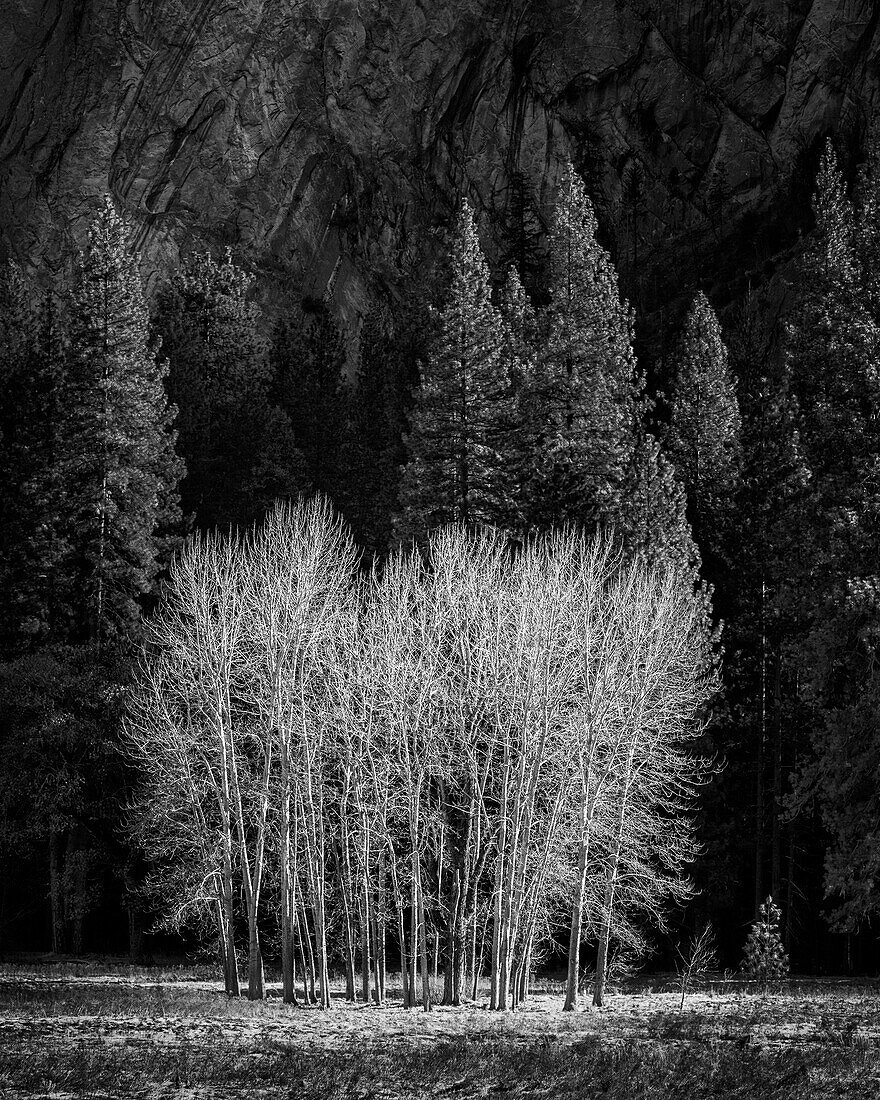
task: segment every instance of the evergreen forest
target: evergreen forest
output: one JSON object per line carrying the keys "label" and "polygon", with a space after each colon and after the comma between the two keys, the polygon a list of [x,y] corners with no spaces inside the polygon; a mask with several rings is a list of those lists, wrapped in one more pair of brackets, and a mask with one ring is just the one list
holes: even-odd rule
{"label": "evergreen forest", "polygon": [[637,967],[673,970],[678,946],[712,923],[720,968],[739,970],[772,937],[772,961],[802,973],[876,973],[880,953],[880,151],[852,170],[827,143],[814,178],[811,217],[785,282],[712,301],[712,288],[669,304],[669,339],[651,342],[626,293],[582,174],[567,164],[549,208],[517,226],[489,224],[462,196],[437,263],[400,293],[377,291],[355,328],[340,323],[331,296],[264,307],[258,278],[234,251],[192,251],[172,273],[145,273],[124,214],[108,196],[62,273],[4,265],[0,287],[0,953],[128,954],[135,960],[186,952],[218,959],[228,994],[264,995],[264,965],[283,972],[284,996],[329,1003],[328,974],[345,972],[349,996],[382,999],[385,965],[402,972],[404,1001],[429,1007],[429,975],[442,972],[447,1003],[466,1001],[479,973],[491,975],[493,1008],[518,1004],[536,967],[565,974],[570,1002],[590,975],[600,1005],[605,977]]}

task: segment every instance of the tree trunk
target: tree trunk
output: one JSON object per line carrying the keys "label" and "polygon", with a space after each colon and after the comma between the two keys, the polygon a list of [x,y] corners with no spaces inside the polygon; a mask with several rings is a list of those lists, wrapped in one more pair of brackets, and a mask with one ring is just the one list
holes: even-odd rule
{"label": "tree trunk", "polygon": [[348,882],[343,881],[342,889],[343,905],[344,938],[345,958],[346,1002],[354,1002],[356,998],[355,953],[353,921],[353,916]]}
{"label": "tree trunk", "polygon": [[282,995],[283,1003],[290,1004],[297,1004],[296,987],[296,961],[295,942],[293,932],[293,918],[292,913],[293,899],[288,898],[285,903],[282,919]]}
{"label": "tree trunk", "polygon": [[231,997],[240,997],[240,986],[237,956],[234,939],[233,915],[231,891],[224,900],[226,911],[224,915],[224,928],[226,939],[226,948],[224,953],[227,964],[227,971],[225,978],[227,995]]}
{"label": "tree trunk", "polygon": [[254,905],[248,919],[248,1000],[261,1000],[265,998],[265,978],[258,927],[256,921],[256,906]]}
{"label": "tree trunk", "polygon": [[308,979],[308,988],[305,999],[307,1003],[314,1004],[318,1003],[317,988],[317,977],[315,959],[312,943],[312,937],[305,908],[298,915],[299,936],[301,949],[304,953],[304,991],[306,984],[306,975]]}
{"label": "tree trunk", "polygon": [[124,873],[125,905],[128,919],[129,959],[134,964],[143,964],[145,957],[145,932],[141,912],[137,900],[137,888],[134,869],[130,866],[126,866]]}
{"label": "tree trunk", "polygon": [[419,950],[421,969],[422,995],[422,1008],[426,1012],[432,1010],[428,959],[427,932],[425,914],[424,896],[421,886],[421,870],[418,854],[414,852],[414,859],[416,879],[416,909],[419,934]]}
{"label": "tree trunk", "polygon": [[56,954],[66,953],[69,949],[67,921],[65,911],[65,901],[63,885],[63,863],[64,835],[56,830],[51,830],[49,842],[49,867],[52,932],[52,951]]}
{"label": "tree trunk", "polygon": [[562,1011],[573,1011],[577,1005],[580,975],[580,955],[583,921],[583,909],[586,887],[588,856],[588,841],[582,840],[579,846],[578,871],[572,909],[572,917],[569,944],[565,1000]]}
{"label": "tree trunk", "polygon": [[444,986],[443,1003],[447,1005],[461,1005],[461,972],[463,961],[463,935],[461,926],[462,918],[461,908],[462,904],[461,871],[456,867],[452,872],[452,888],[449,909],[450,915],[447,933],[446,954],[444,970]]}
{"label": "tree trunk", "polygon": [[385,1001],[385,918],[384,914],[385,898],[385,885],[384,854],[379,859],[378,882],[372,916],[374,946],[373,950],[374,970],[374,986],[376,1003],[381,1005]]}
{"label": "tree trunk", "polygon": [[370,893],[366,878],[363,885],[363,894],[361,902],[360,935],[361,961],[361,981],[363,1002],[368,1005],[371,1001],[370,990],[370,983],[372,954],[371,949],[371,933],[372,923],[370,909]]}
{"label": "tree trunk", "polygon": [[405,920],[403,904],[395,862],[392,857],[391,871],[392,875],[392,886],[394,891],[398,930],[402,995],[402,1002],[404,1007],[412,1007],[412,1001],[409,983],[409,964],[406,943]]}
{"label": "tree trunk", "polygon": [[771,891],[774,898],[782,900],[782,877],[781,873],[782,857],[782,745],[781,680],[781,658],[780,647],[777,643],[775,657],[774,684],[774,693],[773,752],[773,795],[771,845]]}
{"label": "tree trunk", "polygon": [[767,662],[766,649],[765,612],[766,585],[762,578],[760,597],[760,621],[761,625],[760,658],[759,742],[756,775],[755,830],[754,843],[755,847],[754,888],[754,910],[756,915],[764,899],[763,880],[763,834],[764,812],[764,762],[766,735],[766,713],[767,705],[766,666]]}
{"label": "tree trunk", "polygon": [[476,999],[476,990],[478,982],[477,947],[478,935],[478,914],[475,906],[470,922],[468,941],[468,962],[467,973],[470,979],[468,995],[472,1001]]}
{"label": "tree trunk", "polygon": [[601,929],[594,987],[593,1005],[600,1008],[603,1003],[613,910],[623,831],[623,826],[632,768],[632,753],[627,764],[629,777],[619,809],[617,831],[603,907],[603,920]]}
{"label": "tree trunk", "polygon": [[610,938],[611,920],[614,896],[614,886],[616,871],[617,857],[615,857],[604,900],[602,925],[600,935],[593,995],[593,1005],[598,1008],[603,1006]]}
{"label": "tree trunk", "polygon": [[281,865],[280,872],[281,920],[282,999],[285,1004],[296,1004],[296,968],[294,935],[295,907],[296,903],[294,886],[295,876],[292,872],[290,795],[290,774],[289,751],[287,744],[283,744],[281,751],[282,787],[280,832],[281,830]]}

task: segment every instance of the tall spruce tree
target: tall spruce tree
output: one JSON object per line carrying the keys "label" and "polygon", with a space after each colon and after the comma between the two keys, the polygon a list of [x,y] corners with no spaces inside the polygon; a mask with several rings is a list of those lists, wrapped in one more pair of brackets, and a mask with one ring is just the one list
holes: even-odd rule
{"label": "tall spruce tree", "polygon": [[704,294],[700,291],[689,308],[679,340],[671,358],[672,393],[669,428],[666,439],[667,452],[685,489],[691,525],[703,555],[722,552],[738,474],[741,445],[741,420],[734,382],[729,368],[727,352],[716,315]]}
{"label": "tall spruce tree", "polygon": [[308,474],[314,487],[340,501],[344,492],[341,460],[343,448],[348,391],[345,377],[346,351],[344,339],[327,300],[310,304],[298,318],[285,317],[276,328],[272,352],[275,390],[279,404],[289,418],[297,444],[304,457]]}
{"label": "tall spruce tree", "polygon": [[804,803],[813,795],[830,837],[825,862],[825,889],[836,901],[835,922],[848,932],[880,912],[880,856],[871,838],[880,822],[876,777],[880,750],[876,716],[880,700],[880,575],[880,319],[877,315],[877,276],[873,268],[877,174],[869,171],[862,178],[858,222],[830,144],[818,171],[814,203],[816,227],[804,256],[798,298],[788,333],[788,351],[802,410],[802,434],[813,477],[808,520],[814,534],[812,570],[804,576],[800,613],[809,625],[802,650],[809,673],[807,688],[812,705],[813,756],[800,770],[794,801]]}
{"label": "tall spruce tree", "polygon": [[409,383],[408,341],[405,329],[386,302],[379,302],[365,317],[360,334],[358,364],[353,385],[342,460],[344,480],[340,498],[341,507],[361,545],[372,553],[386,551],[392,536],[392,522],[396,511],[401,469],[406,457],[403,439]]}
{"label": "tall spruce tree", "polygon": [[18,425],[9,438],[18,474],[15,533],[18,553],[7,558],[21,631],[30,635],[19,656],[0,667],[4,715],[1,759],[15,761],[14,783],[7,770],[0,774],[0,814],[12,820],[24,851],[35,857],[48,851],[48,880],[55,950],[83,950],[87,916],[97,905],[108,870],[121,870],[126,855],[117,834],[125,777],[114,744],[129,666],[130,642],[137,633],[144,597],[149,594],[167,548],[165,537],[178,519],[177,484],[183,468],[173,449],[172,415],[163,385],[165,369],[149,336],[149,320],[137,266],[122,220],[108,199],[92,224],[67,301],[67,341],[60,341],[51,298],[33,318],[29,349],[14,390]]}
{"label": "tall spruce tree", "polygon": [[880,747],[874,714],[880,698],[877,670],[880,648],[880,332],[867,282],[874,276],[861,267],[855,215],[830,143],[821,160],[814,201],[816,225],[803,259],[798,298],[787,333],[787,353],[801,410],[801,434],[812,477],[806,520],[813,535],[811,561],[803,576],[798,613],[808,627],[801,651],[812,710],[813,757],[800,770],[796,799],[802,803],[813,794],[831,838],[826,857],[826,888],[837,900],[836,918],[840,927],[850,929],[880,911],[880,891],[876,886],[880,859],[868,837],[880,824],[880,808],[875,779]]}
{"label": "tall spruce tree", "polygon": [[[633,425],[633,444],[622,492],[622,502],[618,526],[623,544],[628,551],[639,555],[653,564],[661,564],[680,570],[696,579],[700,561],[686,513],[686,495],[673,467],[664,454],[658,441],[644,423],[647,416],[643,413],[635,417]],[[641,401],[635,408],[644,409]]]}
{"label": "tall spruce tree", "polygon": [[499,230],[501,255],[505,266],[510,265],[533,293],[541,283],[546,264],[546,229],[535,189],[523,171],[515,169],[509,173],[503,211],[500,220]]}
{"label": "tall spruce tree", "polygon": [[298,494],[308,486],[308,478],[287,416],[272,400],[272,369],[260,330],[260,311],[249,297],[254,278],[235,263],[229,249],[219,263],[206,253],[192,255],[160,296],[155,323],[170,363],[169,391],[178,408],[178,451],[186,460],[187,474],[181,487],[183,509],[201,525],[228,524],[245,525],[259,517],[276,498]]}
{"label": "tall spruce tree", "polygon": [[[718,797],[741,809],[742,817],[734,836],[751,838],[750,850],[743,852],[742,870],[751,867],[753,912],[757,912],[769,886],[784,907],[786,935],[794,925],[796,904],[805,897],[807,879],[799,865],[802,824],[788,814],[785,799],[793,764],[806,751],[801,648],[803,633],[799,604],[813,554],[805,512],[810,490],[810,476],[799,433],[799,411],[792,389],[789,363],[774,352],[767,304],[754,296],[744,304],[731,327],[730,352],[740,382],[742,427],[742,464],[733,507],[736,523],[729,526],[724,612],[727,620],[725,678],[729,706],[722,741],[730,763],[721,779]],[[727,846],[730,832],[717,840]]]}
{"label": "tall spruce tree", "polygon": [[513,393],[502,355],[502,325],[491,299],[488,267],[480,245],[471,208],[465,200],[458,215],[453,241],[449,287],[436,319],[436,331],[414,400],[407,440],[407,461],[402,478],[397,535],[421,535],[431,528],[447,522],[492,523],[509,529],[519,524],[512,481],[516,464],[512,451]]}
{"label": "tall spruce tree", "polygon": [[504,371],[510,380],[512,400],[508,410],[511,419],[506,429],[509,446],[515,512],[522,522],[528,514],[528,488],[532,474],[532,464],[537,450],[541,410],[533,400],[539,331],[539,318],[525,290],[515,267],[511,266],[498,294],[498,310],[501,323],[501,358]]}
{"label": "tall spruce tree", "polygon": [[596,217],[582,182],[569,163],[563,171],[550,243],[551,300],[547,313],[547,336],[535,373],[531,402],[536,430],[534,472],[530,489],[530,520],[539,527],[572,519],[591,527],[620,525],[626,480],[634,449],[633,408],[639,389],[633,352],[633,318],[627,304],[621,299],[616,271],[608,252],[598,243]]}
{"label": "tall spruce tree", "polygon": [[162,535],[178,520],[178,485],[183,466],[174,452],[173,409],[168,403],[163,382],[167,369],[149,335],[149,318],[135,256],[131,253],[126,227],[108,198],[90,227],[88,243],[79,260],[76,282],[69,305],[69,340],[60,398],[63,416],[59,478],[63,488],[66,600],[74,638],[99,642],[132,632],[139,617],[141,599],[151,590],[163,550]]}
{"label": "tall spruce tree", "polygon": [[48,293],[36,309],[32,304],[33,292],[17,265],[9,264],[0,275],[0,361],[3,365],[2,387],[5,397],[0,414],[0,625],[0,652],[14,654],[43,642],[50,636],[56,574],[62,551],[59,517],[58,470],[60,417],[59,388],[61,377],[62,349],[53,296]]}

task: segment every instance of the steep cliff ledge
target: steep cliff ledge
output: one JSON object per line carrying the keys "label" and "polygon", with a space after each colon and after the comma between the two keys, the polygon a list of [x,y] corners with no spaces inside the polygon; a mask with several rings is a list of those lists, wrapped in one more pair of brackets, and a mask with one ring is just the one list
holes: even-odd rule
{"label": "steep cliff ledge", "polygon": [[622,268],[638,269],[642,285],[676,267],[707,277],[731,240],[742,264],[761,263],[777,244],[751,240],[749,231],[779,218],[805,159],[825,134],[862,135],[877,101],[880,4],[861,0],[281,0],[6,0],[0,48],[0,241],[19,258],[58,266],[70,240],[78,240],[101,192],[110,189],[137,224],[146,266],[160,272],[195,242],[231,243],[260,270],[268,293],[322,294],[332,276],[337,309],[351,321],[359,314],[374,278],[399,287],[450,212],[456,192],[467,188],[487,229],[509,214],[514,188],[546,209],[562,158],[570,154],[587,177]]}

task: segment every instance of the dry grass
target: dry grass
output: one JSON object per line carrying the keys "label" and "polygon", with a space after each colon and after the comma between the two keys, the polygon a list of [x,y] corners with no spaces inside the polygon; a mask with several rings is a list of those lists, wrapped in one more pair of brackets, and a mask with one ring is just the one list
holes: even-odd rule
{"label": "dry grass", "polygon": [[611,996],[605,1010],[563,1014],[555,987],[549,982],[527,1007],[515,1013],[493,1014],[480,1005],[424,1013],[392,1003],[385,1007],[346,1004],[340,994],[329,1012],[283,1005],[276,994],[262,1003],[228,1000],[206,970],[171,967],[157,970],[93,964],[82,966],[0,966],[0,1095],[71,1097],[226,1097],[377,1098],[493,1095],[501,1091],[512,1097],[681,1097],[799,1098],[812,1095],[880,1097],[880,1002],[871,990],[845,985],[805,987],[766,995],[742,989],[695,993],[680,1014],[675,993],[643,990]]}

